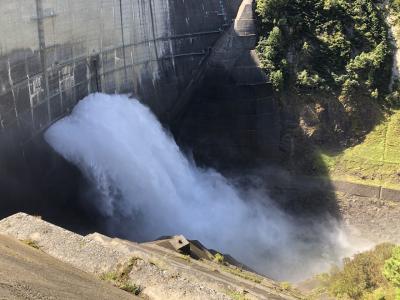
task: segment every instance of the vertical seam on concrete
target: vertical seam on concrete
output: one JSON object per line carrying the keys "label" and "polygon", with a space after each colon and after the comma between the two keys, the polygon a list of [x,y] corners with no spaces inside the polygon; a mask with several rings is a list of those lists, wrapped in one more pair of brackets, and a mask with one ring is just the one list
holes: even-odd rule
{"label": "vertical seam on concrete", "polygon": [[127,78],[127,73],[126,60],[125,45],[125,41],[123,21],[123,13],[122,4],[122,0],[119,0],[120,12],[120,23],[121,27],[122,43],[123,59],[124,63],[124,67],[125,83],[128,81]]}
{"label": "vertical seam on concrete", "polygon": [[156,58],[157,62],[159,58],[158,51],[156,42],[155,27],[155,23],[153,13],[153,0],[151,0],[149,1],[150,11],[151,23],[152,27],[152,31],[154,47]]}
{"label": "vertical seam on concrete", "polygon": [[223,18],[225,24],[224,25],[226,26],[228,22],[225,8],[223,0],[220,0],[219,3],[221,11],[221,14]]}
{"label": "vertical seam on concrete", "polygon": [[101,92],[99,87],[99,83],[98,66],[98,61],[96,56],[96,59],[93,60],[93,64],[95,75],[94,73],[95,78],[96,90],[96,92]]}
{"label": "vertical seam on concrete", "polygon": [[[11,74],[11,65],[9,59],[8,60],[8,72],[9,82],[11,87],[11,91],[13,99],[14,110],[16,118],[16,121],[18,126],[20,125],[18,113],[17,109],[16,100],[14,89],[14,85]],[[0,114],[0,121],[1,128],[5,129],[4,128],[4,126],[3,121]]]}
{"label": "vertical seam on concrete", "polygon": [[[49,93],[48,84],[48,79],[46,57],[46,48],[44,28],[43,19],[43,5],[42,0],[35,0],[36,4],[37,20],[38,35],[39,45],[39,49],[43,74],[45,87],[45,98],[47,102],[48,115],[49,119],[48,121],[51,122],[51,117],[50,102],[48,98]],[[35,128],[34,119],[33,121],[33,125]],[[62,95],[60,92],[60,97],[62,97]],[[32,119],[33,117],[33,111],[32,112]],[[33,110],[33,106],[32,108],[31,106],[31,110]]]}
{"label": "vertical seam on concrete", "polygon": [[[169,0],[166,1],[167,11],[167,25],[168,31],[173,37],[175,34],[176,33],[172,31],[171,20],[171,9],[169,4]],[[176,72],[175,57],[172,39],[170,38],[168,39],[169,45],[171,58],[174,71]]]}

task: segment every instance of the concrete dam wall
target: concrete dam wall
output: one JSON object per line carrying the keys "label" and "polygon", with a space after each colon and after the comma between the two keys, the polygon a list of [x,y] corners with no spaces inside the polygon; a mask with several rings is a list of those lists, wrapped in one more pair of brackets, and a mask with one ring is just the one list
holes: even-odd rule
{"label": "concrete dam wall", "polygon": [[168,114],[214,43],[236,15],[239,1],[228,0],[117,0],[18,0],[0,3],[0,34],[0,128],[23,144],[54,121],[68,113],[77,101],[89,93],[99,91],[109,93],[133,92],[158,115]]}
{"label": "concrete dam wall", "polygon": [[[52,215],[47,218],[67,227],[71,224],[71,217],[78,217],[75,212],[81,212],[81,187],[85,181],[79,171],[55,154],[44,141],[41,133],[53,123],[68,114],[79,100],[92,92],[117,93],[132,93],[152,110],[173,132],[182,145],[188,145],[197,157],[207,162],[209,157],[247,158],[260,155],[270,157],[276,151],[279,130],[276,104],[266,78],[258,66],[254,52],[256,33],[251,0],[17,0],[0,3],[0,136],[0,195],[6,201],[0,201],[0,216],[20,211],[44,215],[49,209]],[[90,225],[96,222],[87,218]],[[63,225],[62,217],[67,219]]]}

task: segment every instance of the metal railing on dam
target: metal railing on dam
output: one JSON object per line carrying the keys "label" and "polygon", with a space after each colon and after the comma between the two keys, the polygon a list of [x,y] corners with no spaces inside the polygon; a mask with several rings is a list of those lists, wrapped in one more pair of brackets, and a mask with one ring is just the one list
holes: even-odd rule
{"label": "metal railing on dam", "polygon": [[212,1],[200,0],[177,1],[167,0],[120,0],[116,1],[104,0],[53,0],[49,1],[37,0],[24,1],[16,0],[0,3],[0,10],[4,17],[0,18],[0,139],[2,145],[25,144],[55,121],[69,113],[78,100],[93,92],[117,93],[132,92],[145,103],[158,115],[168,113],[188,85],[210,49],[227,26],[232,22],[241,1],[216,0]]}

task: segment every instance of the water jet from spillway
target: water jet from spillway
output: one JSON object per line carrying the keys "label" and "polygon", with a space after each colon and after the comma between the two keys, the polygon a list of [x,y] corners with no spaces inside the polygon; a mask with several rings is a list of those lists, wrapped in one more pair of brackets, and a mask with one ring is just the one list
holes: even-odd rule
{"label": "water jet from spillway", "polygon": [[46,141],[67,160],[79,167],[90,183],[86,198],[89,206],[103,216],[109,233],[136,240],[149,240],[165,235],[183,234],[189,238],[202,241],[205,245],[231,254],[258,271],[278,279],[294,280],[302,278],[326,268],[338,261],[346,247],[346,242],[336,221],[328,217],[325,222],[317,221],[306,226],[291,216],[281,211],[267,195],[255,189],[240,189],[214,170],[199,168],[182,153],[172,137],[163,128],[151,111],[137,100],[121,95],[92,94],[78,103],[71,115],[55,123],[45,134]]}

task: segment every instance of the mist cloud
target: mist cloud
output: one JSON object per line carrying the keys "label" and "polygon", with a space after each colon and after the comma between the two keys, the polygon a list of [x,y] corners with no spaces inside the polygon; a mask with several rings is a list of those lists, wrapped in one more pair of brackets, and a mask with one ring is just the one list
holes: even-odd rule
{"label": "mist cloud", "polygon": [[151,111],[136,100],[120,95],[92,94],[77,104],[71,115],[54,124],[45,134],[46,141],[67,160],[79,167],[91,184],[88,199],[90,206],[102,215],[110,233],[136,240],[150,240],[165,235],[184,234],[187,238],[199,240],[207,246],[230,254],[258,271],[278,279],[295,280],[329,267],[331,263],[336,263],[347,248],[346,239],[336,221],[329,217],[323,222],[309,223],[305,226],[278,208],[265,193],[253,188],[240,189],[214,170],[199,168],[182,153],[172,137],[165,131]]}

